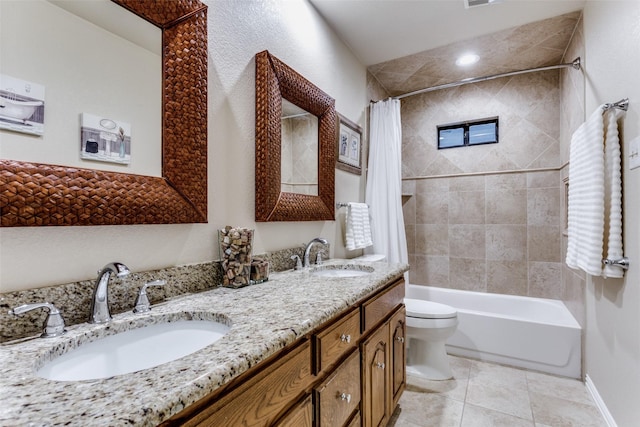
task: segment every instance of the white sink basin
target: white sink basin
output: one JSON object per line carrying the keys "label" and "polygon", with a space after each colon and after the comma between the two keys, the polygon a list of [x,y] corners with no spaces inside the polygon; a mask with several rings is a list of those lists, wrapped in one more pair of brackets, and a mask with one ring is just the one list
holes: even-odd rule
{"label": "white sink basin", "polygon": [[180,320],[172,322],[159,323],[115,334],[81,345],[77,348],[47,363],[37,371],[37,375],[47,379],[61,381],[74,381],[106,378],[150,368],[181,358],[197,351],[217,341],[227,333],[230,327],[218,322],[206,320]]}
{"label": "white sink basin", "polygon": [[359,277],[368,275],[374,271],[374,269],[370,267],[366,266],[354,265],[344,265],[342,266],[338,265],[336,266],[332,266],[320,267],[310,272],[315,276],[333,278],[340,278]]}

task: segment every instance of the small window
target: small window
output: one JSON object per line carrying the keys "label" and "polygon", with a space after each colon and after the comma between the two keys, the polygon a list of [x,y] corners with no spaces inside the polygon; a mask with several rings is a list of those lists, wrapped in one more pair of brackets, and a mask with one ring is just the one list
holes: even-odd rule
{"label": "small window", "polygon": [[437,126],[438,138],[438,149],[496,143],[498,142],[498,117],[494,117],[474,121],[462,122]]}

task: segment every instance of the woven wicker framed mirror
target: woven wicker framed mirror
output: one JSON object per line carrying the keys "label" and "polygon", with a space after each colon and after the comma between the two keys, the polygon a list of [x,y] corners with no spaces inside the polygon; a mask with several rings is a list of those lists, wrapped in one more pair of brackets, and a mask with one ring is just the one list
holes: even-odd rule
{"label": "woven wicker framed mirror", "polygon": [[207,223],[207,7],[200,0],[111,0],[162,29],[162,177],[147,176],[0,159],[0,226],[102,225],[193,223]]}
{"label": "woven wicker framed mirror", "polygon": [[[260,222],[273,221],[318,221],[335,219],[335,144],[337,115],[335,109],[335,100],[266,50],[256,55],[256,147],[255,174],[255,219]],[[283,98],[318,117],[318,186],[317,195],[293,193],[281,191],[281,122]]]}

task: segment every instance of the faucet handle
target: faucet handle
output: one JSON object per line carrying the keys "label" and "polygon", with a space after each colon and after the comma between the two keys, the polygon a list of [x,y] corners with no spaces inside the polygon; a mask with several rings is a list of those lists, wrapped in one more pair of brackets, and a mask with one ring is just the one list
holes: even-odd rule
{"label": "faucet handle", "polygon": [[315,264],[318,265],[322,265],[324,261],[323,262],[322,253],[319,251],[316,256],[316,259]]}
{"label": "faucet handle", "polygon": [[294,266],[294,270],[299,270],[303,268],[301,259],[299,255],[293,255],[289,258],[296,261],[296,265]]}
{"label": "faucet handle", "polygon": [[145,283],[140,289],[137,297],[135,302],[133,312],[136,313],[142,313],[150,311],[150,303],[147,296],[146,291],[147,287],[152,286],[162,286],[166,284],[166,280],[155,280],[150,282]]}
{"label": "faucet handle", "polygon": [[62,335],[66,332],[64,320],[60,312],[53,304],[45,302],[45,303],[24,304],[9,310],[9,314],[18,315],[39,308],[46,308],[49,312],[45,320],[43,327],[43,332],[41,335],[42,338],[56,337]]}

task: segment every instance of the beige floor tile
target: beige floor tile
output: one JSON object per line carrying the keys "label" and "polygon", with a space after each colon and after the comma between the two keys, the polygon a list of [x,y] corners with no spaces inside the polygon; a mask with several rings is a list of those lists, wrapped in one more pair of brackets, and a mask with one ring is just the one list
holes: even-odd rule
{"label": "beige floor tile", "polygon": [[516,417],[496,411],[483,408],[466,403],[464,409],[461,427],[534,427],[533,421]]}
{"label": "beige floor tile", "polygon": [[535,372],[526,372],[529,391],[531,392],[564,399],[584,404],[593,405],[594,403],[584,383],[576,379],[564,378],[552,375]]}
{"label": "beige floor tile", "polygon": [[400,411],[395,425],[397,426],[414,424],[419,426],[455,427],[459,427],[461,422],[464,403],[435,394],[427,394],[405,390],[399,402]]}
{"label": "beige floor tile", "polygon": [[490,384],[485,385],[471,382],[471,379],[467,391],[467,397],[466,402],[485,408],[501,412],[525,419],[533,420],[528,391],[524,390],[500,385]]}
{"label": "beige floor tile", "polygon": [[451,380],[439,381],[428,380],[417,376],[407,375],[407,390],[424,393],[436,393],[442,396],[456,400],[464,401],[466,397],[466,393],[470,370],[471,362],[467,359],[451,356],[449,356],[450,364],[455,378]]}
{"label": "beige floor tile", "polygon": [[585,404],[559,398],[556,396],[549,396],[531,392],[531,404],[534,418],[537,422],[556,427],[606,427],[606,424],[598,410],[593,404]]}
{"label": "beige floor tile", "polygon": [[526,372],[522,370],[483,362],[474,361],[470,371],[469,384],[467,390],[466,402],[474,405],[512,415],[523,419],[532,420],[532,416],[527,385]]}
{"label": "beige floor tile", "polygon": [[397,406],[389,421],[387,425],[387,427],[423,427],[421,426],[420,426],[405,420],[400,420],[400,414],[403,412],[400,406]]}
{"label": "beige floor tile", "polygon": [[412,376],[407,377],[407,387],[389,423],[391,427],[561,427],[606,427],[606,424],[581,381],[457,357],[449,356],[455,379],[446,381],[431,381]]}
{"label": "beige floor tile", "polygon": [[491,385],[502,386],[513,389],[523,390],[527,390],[527,378],[525,370],[479,361],[472,361],[470,372],[470,384]]}

